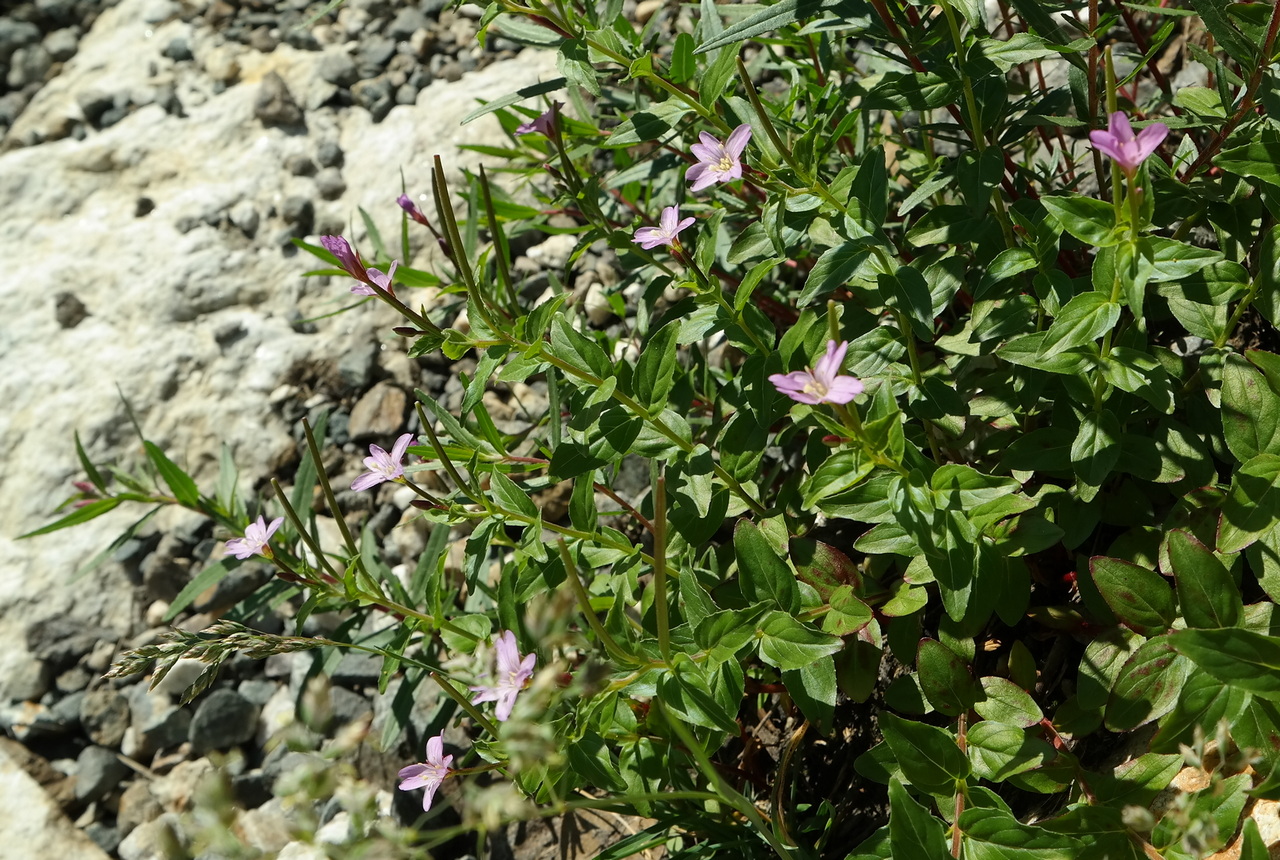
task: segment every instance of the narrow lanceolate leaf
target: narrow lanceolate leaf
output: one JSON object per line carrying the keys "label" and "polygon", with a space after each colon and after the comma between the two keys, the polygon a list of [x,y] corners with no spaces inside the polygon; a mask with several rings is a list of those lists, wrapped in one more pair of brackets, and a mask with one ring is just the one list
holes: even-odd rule
{"label": "narrow lanceolate leaf", "polygon": [[1090,560],[1090,570],[1097,588],[1119,621],[1141,635],[1150,636],[1167,631],[1176,617],[1173,589],[1159,573],[1122,560],[1099,556]]}
{"label": "narrow lanceolate leaf", "polygon": [[892,778],[889,791],[890,803],[889,840],[893,856],[923,860],[946,860],[950,857],[943,827],[943,822],[931,814],[927,808],[915,800],[897,778]]}
{"label": "narrow lanceolate leaf", "polygon": [[1211,551],[1193,536],[1183,530],[1174,530],[1169,537],[1169,555],[1175,578],[1182,614],[1188,626],[1198,628],[1217,628],[1238,626],[1243,615],[1243,605],[1240,591],[1224,565]]}
{"label": "narrow lanceolate leaf", "polygon": [[144,447],[149,458],[174,495],[175,499],[182,505],[188,507],[196,507],[199,502],[199,491],[194,481],[182,470],[171,461],[167,457],[157,446],[146,440]]}
{"label": "narrow lanceolate leaf", "polygon": [[86,505],[75,510],[66,516],[52,523],[19,536],[19,540],[42,535],[86,522],[104,514],[118,506],[122,500],[117,498],[111,498],[92,501]]}
{"label": "narrow lanceolate leaf", "polygon": [[722,46],[746,40],[761,33],[774,30],[802,19],[808,19],[816,15],[822,10],[856,5],[846,0],[783,0],[772,5],[726,29],[718,35],[707,40],[697,49],[696,53],[705,53]]}
{"label": "narrow lanceolate leaf", "polygon": [[1240,628],[1184,630],[1170,635],[1169,640],[1178,652],[1186,656],[1207,673],[1224,683],[1267,699],[1280,700],[1280,638],[1264,635]]}

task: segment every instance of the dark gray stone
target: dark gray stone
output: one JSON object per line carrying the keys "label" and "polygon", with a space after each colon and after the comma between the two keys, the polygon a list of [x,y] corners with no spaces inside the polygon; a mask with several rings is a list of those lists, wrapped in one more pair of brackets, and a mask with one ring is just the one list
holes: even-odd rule
{"label": "dark gray stone", "polygon": [[19,667],[3,680],[2,684],[5,698],[15,701],[38,701],[49,691],[54,674],[51,668],[44,660],[30,659],[23,662]]}
{"label": "dark gray stone", "polygon": [[64,291],[55,295],[55,317],[61,328],[67,329],[77,327],[88,315],[87,308],[72,292]]}
{"label": "dark gray stone", "polygon": [[133,687],[130,699],[130,708],[133,728],[136,733],[137,753],[146,756],[165,749],[176,747],[188,739],[192,718],[191,709],[174,705],[165,694],[148,690],[144,684]]}
{"label": "dark gray stone", "polygon": [[363,41],[357,52],[356,62],[362,77],[371,77],[378,74],[384,69],[396,52],[396,40],[385,36],[374,36]]}
{"label": "dark gray stone", "polygon": [[84,830],[85,834],[105,852],[111,855],[117,850],[122,839],[122,835],[117,827],[113,827],[94,820]]}
{"label": "dark gray stone", "polygon": [[320,59],[318,71],[323,81],[342,87],[349,87],[360,79],[355,61],[347,54],[343,52],[333,51],[327,53]]}
{"label": "dark gray stone", "polygon": [[254,109],[255,116],[266,126],[295,127],[303,125],[304,119],[303,112],[289,91],[283,79],[273,70],[263,77],[255,102]]}
{"label": "dark gray stone", "polygon": [[30,101],[23,91],[16,92],[10,92],[0,96],[0,125],[11,127]]}
{"label": "dark gray stone", "polygon": [[262,53],[272,53],[281,41],[278,29],[270,26],[262,26],[256,28],[250,33],[248,43],[253,49]]}
{"label": "dark gray stone", "polygon": [[7,17],[0,17],[0,62],[8,61],[18,48],[36,43],[40,39],[41,33],[40,28],[30,22],[17,20]]}
{"label": "dark gray stone", "polygon": [[213,750],[224,750],[251,740],[256,729],[258,709],[253,703],[231,690],[223,688],[212,691],[200,704],[190,725],[189,737],[193,754],[199,756]]}
{"label": "dark gray stone", "polygon": [[60,674],[56,679],[55,686],[61,693],[68,694],[85,690],[92,681],[94,676],[81,666],[77,665]]}
{"label": "dark gray stone", "polygon": [[377,345],[371,342],[356,344],[342,354],[337,363],[337,369],[342,382],[347,388],[363,392],[370,385],[376,358]]}
{"label": "dark gray stone", "polygon": [[115,105],[114,95],[93,91],[83,91],[76,94],[76,101],[87,122],[94,127],[99,126],[102,116]]}
{"label": "dark gray stone", "polygon": [[98,126],[104,129],[112,126],[124,119],[129,114],[130,110],[127,105],[119,105],[111,108],[101,115]]}
{"label": "dark gray stone", "polygon": [[102,687],[85,693],[80,710],[80,721],[88,737],[96,744],[106,747],[118,748],[130,721],[130,709],[128,699],[118,691],[107,687]]}
{"label": "dark gray stone", "polygon": [[246,561],[221,579],[211,591],[198,596],[192,607],[197,611],[214,613],[226,610],[236,605],[252,594],[273,577],[273,570],[269,565]]}
{"label": "dark gray stone", "polygon": [[311,233],[314,225],[315,211],[313,202],[306,197],[299,195],[292,195],[284,200],[280,213],[282,218],[293,230],[294,234],[300,237]]}
{"label": "dark gray stone", "polygon": [[396,89],[395,98],[396,104],[405,105],[415,104],[418,88],[409,83],[406,83]]}
{"label": "dark gray stone", "polygon": [[336,200],[346,191],[347,186],[338,168],[334,167],[326,167],[318,173],[315,180],[317,191],[324,200]]}
{"label": "dark gray stone", "polygon": [[270,800],[272,796],[272,780],[262,769],[255,769],[232,778],[232,790],[237,801],[246,809],[255,809]]}
{"label": "dark gray stone", "polygon": [[155,204],[151,198],[143,196],[138,198],[135,204],[135,209],[134,213],[135,217],[144,217],[154,210]]}
{"label": "dark gray stone", "polygon": [[352,86],[352,95],[356,103],[369,111],[373,118],[374,122],[380,122],[390,111],[394,104],[393,89],[390,81],[383,77],[379,77],[360,81]]}
{"label": "dark gray stone", "polygon": [[80,710],[86,694],[82,691],[78,691],[65,696],[54,703],[50,709],[50,715],[53,721],[64,727],[67,732],[79,731],[81,726],[80,721]]}
{"label": "dark gray stone", "polygon": [[341,686],[332,686],[330,692],[332,721],[330,729],[334,731],[357,720],[373,716],[373,706],[365,696]]}
{"label": "dark gray stone", "polygon": [[113,750],[97,745],[86,747],[77,758],[77,766],[75,780],[75,795],[77,800],[87,803],[99,800],[115,788],[130,771]]}
{"label": "dark gray stone", "polygon": [[23,46],[15,51],[10,61],[10,66],[6,81],[10,89],[17,90],[32,84],[42,84],[54,61],[42,44]]}
{"label": "dark gray stone", "polygon": [[344,163],[344,154],[339,144],[334,141],[324,141],[317,146],[316,151],[316,162],[322,167],[341,167]]}
{"label": "dark gray stone", "polygon": [[382,656],[347,651],[333,672],[331,678],[334,684],[344,686],[367,686],[377,683],[380,673],[383,660]]}
{"label": "dark gray stone", "polygon": [[161,55],[177,62],[184,62],[192,60],[194,57],[189,43],[187,39],[183,37],[174,37],[161,51]]}
{"label": "dark gray stone", "polygon": [[264,706],[281,686],[273,681],[258,679],[248,679],[238,684],[237,691],[240,695],[259,707]]}
{"label": "dark gray stone", "polygon": [[61,27],[74,23],[77,17],[76,0],[36,0],[36,9],[44,20],[50,24]]}

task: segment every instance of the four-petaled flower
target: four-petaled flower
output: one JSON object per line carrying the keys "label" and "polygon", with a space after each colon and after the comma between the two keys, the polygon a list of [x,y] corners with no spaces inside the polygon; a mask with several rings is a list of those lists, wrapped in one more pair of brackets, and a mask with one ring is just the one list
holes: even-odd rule
{"label": "four-petaled flower", "polygon": [[402,194],[397,199],[398,204],[412,219],[418,223],[426,226],[430,226],[425,214],[420,210],[412,199],[406,194]]}
{"label": "four-petaled flower", "polygon": [[853,376],[841,375],[840,371],[849,343],[829,340],[826,352],[812,371],[797,371],[787,374],[772,374],[769,379],[781,393],[798,402],[814,405],[822,403],[845,404],[864,391],[863,383]]}
{"label": "four-petaled flower", "polygon": [[450,768],[454,755],[443,755],[443,732],[441,735],[428,739],[426,747],[426,761],[407,766],[399,771],[399,788],[406,791],[424,787],[423,806],[424,812],[429,810],[437,790],[450,773]]}
{"label": "four-petaled flower", "polygon": [[660,227],[641,227],[635,231],[633,241],[646,250],[650,250],[660,245],[675,246],[679,244],[677,234],[693,224],[695,220],[692,216],[681,220],[679,216],[679,205],[663,208],[660,219]]}
{"label": "four-petaled flower", "polygon": [[532,676],[536,662],[536,655],[531,653],[521,658],[514,632],[507,629],[495,641],[497,657],[496,684],[471,686],[470,690],[478,694],[472,699],[472,703],[496,702],[495,716],[500,721],[505,721],[509,718],[518,695]]}
{"label": "four-petaled flower", "polygon": [[233,555],[239,559],[246,559],[256,554],[269,555],[268,541],[283,523],[284,517],[275,518],[269,525],[265,522],[265,518],[260,515],[255,522],[248,525],[243,538],[234,538],[226,542],[225,555]]}
{"label": "four-petaled flower", "polygon": [[564,104],[553,100],[551,108],[532,120],[517,126],[514,133],[518,135],[522,135],[537,132],[547,136],[551,135],[555,126],[556,118],[559,110]]}
{"label": "four-petaled flower", "polygon": [[414,436],[410,433],[405,433],[398,438],[390,454],[376,444],[370,444],[370,456],[364,459],[364,464],[369,471],[358,476],[351,484],[351,490],[361,491],[381,483],[399,478],[404,474],[403,459]]}
{"label": "four-petaled flower", "polygon": [[1113,160],[1128,175],[1132,176],[1137,169],[1159,146],[1170,131],[1164,123],[1154,122],[1135,135],[1128,119],[1123,112],[1114,112],[1110,117],[1108,130],[1095,130],[1090,132],[1090,139],[1095,147]]}
{"label": "four-petaled flower", "polygon": [[736,127],[723,144],[707,131],[699,134],[700,143],[691,146],[691,152],[699,161],[687,169],[685,179],[691,182],[690,191],[699,191],[717,182],[725,182],[740,178],[742,174],[741,156],[752,135],[751,127],[747,123]]}
{"label": "four-petaled flower", "polygon": [[393,283],[394,275],[398,265],[398,261],[393,261],[385,274],[378,268],[370,267],[366,270],[368,279],[365,283],[358,283],[351,287],[351,292],[356,295],[373,296],[378,295],[370,284],[375,284],[385,291],[394,294]]}

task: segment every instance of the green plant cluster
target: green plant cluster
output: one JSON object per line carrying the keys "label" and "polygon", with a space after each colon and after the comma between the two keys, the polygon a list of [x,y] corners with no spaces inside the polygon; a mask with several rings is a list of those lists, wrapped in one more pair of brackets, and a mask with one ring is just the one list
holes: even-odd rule
{"label": "green plant cluster", "polygon": [[[269,551],[281,574],[250,601],[306,600],[299,613],[347,611],[341,641],[373,610],[404,620],[360,647],[385,655],[383,681],[439,682],[478,728],[470,754],[498,767],[531,800],[526,816],[591,806],[647,815],[656,823],[601,855],[619,859],[664,843],[673,857],[975,858],[1196,858],[1242,834],[1244,858],[1267,856],[1245,804],[1280,795],[1280,364],[1273,324],[1280,309],[1280,131],[1274,66],[1280,7],[1192,0],[1189,8],[1124,3],[826,0],[670,6],[641,27],[621,16],[622,1],[498,0],[481,21],[488,32],[557,51],[561,77],[483,106],[511,133],[509,146],[481,148],[497,165],[450,190],[437,158],[433,211],[403,220],[401,264],[415,220],[434,231],[448,259],[432,273],[407,268],[365,293],[402,311],[411,355],[476,356],[459,415],[418,391],[423,430],[403,476],[434,530],[408,581],[390,574],[371,535],[345,531],[346,552],[319,553],[309,523],[313,483],[337,512],[315,433],[293,491],[265,501],[289,520]],[[529,230],[575,234],[573,261],[602,242],[617,253],[624,275],[608,297],[624,324],[594,331],[566,287],[535,305],[512,267],[511,240]],[[506,722],[492,723],[440,665],[509,629],[544,668]],[[135,479],[116,495],[82,454],[97,500],[49,528],[71,525],[138,496],[204,510],[240,533],[247,518],[230,477],[209,497],[149,443],[160,492]],[[865,387],[852,403],[795,403],[770,378],[815,366],[830,341],[849,344],[840,369]],[[740,176],[693,194],[683,178],[700,132],[721,141],[743,123],[751,129]],[[500,432],[482,397],[488,385],[545,380],[550,407],[522,434]],[[1207,736],[1239,765],[1163,814],[1151,804]],[[1140,166],[1112,162],[1088,141],[1121,114],[1171,133]],[[696,220],[677,240],[642,250],[634,233],[675,204]],[[463,582],[443,573],[448,533],[470,528]],[[614,485],[638,457],[650,486],[634,505]],[[568,482],[568,514],[552,517],[534,499]],[[413,287],[440,285],[443,300],[415,310]],[[198,576],[186,598],[227,572],[220,562]],[[380,274],[394,256],[370,229]],[[308,246],[339,274],[352,268],[323,248]],[[569,105],[546,110],[539,98],[568,89]],[[1168,57],[1197,84],[1176,88]]]}

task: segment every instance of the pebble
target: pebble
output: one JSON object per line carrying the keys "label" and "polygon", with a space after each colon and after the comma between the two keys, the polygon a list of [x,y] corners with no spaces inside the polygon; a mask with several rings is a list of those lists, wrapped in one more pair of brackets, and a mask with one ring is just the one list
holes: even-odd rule
{"label": "pebble", "polygon": [[232,207],[228,214],[229,219],[247,238],[253,238],[256,234],[260,224],[260,214],[252,201],[246,199],[239,202]]}
{"label": "pebble", "polygon": [[351,87],[353,97],[357,104],[369,111],[375,123],[379,122],[384,119],[394,105],[393,91],[390,83],[385,77],[379,77],[366,80],[361,80]]}
{"label": "pebble", "polygon": [[279,74],[273,71],[263,77],[254,106],[254,115],[266,126],[293,127],[301,126],[304,121],[303,113]]}
{"label": "pebble", "polygon": [[86,692],[80,708],[80,721],[87,735],[94,743],[104,747],[118,748],[129,725],[130,719],[130,709],[128,699],[117,690],[107,687],[100,687]]}
{"label": "pebble", "polygon": [[43,45],[54,62],[64,62],[74,56],[78,49],[80,34],[78,27],[66,27],[49,33],[43,40]]}
{"label": "pebble", "polygon": [[293,195],[286,198],[281,207],[280,214],[286,224],[291,225],[293,234],[301,237],[311,233],[314,225],[315,212],[314,205],[309,198],[299,195]]}
{"label": "pebble", "polygon": [[344,162],[344,155],[341,147],[337,142],[330,140],[321,142],[316,149],[315,162],[322,167],[342,167]]}
{"label": "pebble", "polygon": [[359,73],[355,62],[344,49],[332,49],[324,52],[318,66],[318,73],[322,80],[343,87],[349,87],[359,80]]}
{"label": "pebble", "polygon": [[121,794],[117,815],[117,825],[122,836],[126,836],[139,826],[156,819],[163,813],[163,809],[152,793],[147,782],[143,780],[136,780],[128,785]]}
{"label": "pebble", "polygon": [[200,755],[213,750],[223,750],[244,743],[253,737],[257,720],[258,708],[249,701],[232,690],[222,688],[213,691],[201,702],[190,725],[189,737],[194,755]]}
{"label": "pebble", "polygon": [[10,66],[6,81],[10,89],[17,90],[32,84],[43,83],[53,64],[53,59],[43,45],[37,44],[23,47],[15,51],[10,61]]}
{"label": "pebble", "polygon": [[88,746],[78,755],[75,779],[75,796],[77,800],[87,803],[101,799],[109,792],[129,773],[129,769],[120,759],[116,752],[103,746]]}
{"label": "pebble", "polygon": [[104,628],[86,625],[83,621],[64,615],[56,615],[30,625],[26,632],[26,642],[28,650],[39,659],[47,661],[55,672],[68,668],[89,652],[102,640],[116,641],[116,634]]}
{"label": "pebble", "polygon": [[347,185],[338,168],[334,167],[326,167],[317,174],[315,180],[317,191],[324,200],[336,200],[346,191]]}
{"label": "pebble", "polygon": [[161,51],[161,55],[176,62],[183,62],[192,60],[194,57],[189,43],[187,39],[183,37],[175,37],[169,41]]}
{"label": "pebble", "polygon": [[169,850],[171,846],[182,846],[184,841],[181,821],[177,813],[167,812],[157,818],[138,826],[122,840],[117,850],[121,860],[166,860],[174,854]]}
{"label": "pebble", "polygon": [[376,442],[389,451],[393,443],[393,438],[404,426],[404,418],[407,405],[407,397],[404,391],[390,383],[384,381],[378,383],[359,399],[352,410],[348,430],[351,440],[357,443]]}

